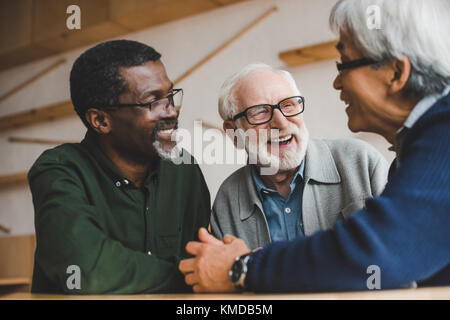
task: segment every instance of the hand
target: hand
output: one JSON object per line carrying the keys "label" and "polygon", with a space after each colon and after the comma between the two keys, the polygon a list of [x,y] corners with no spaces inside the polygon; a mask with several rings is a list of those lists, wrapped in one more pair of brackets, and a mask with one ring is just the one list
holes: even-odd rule
{"label": "hand", "polygon": [[243,240],[230,235],[224,235],[223,242],[210,235],[204,228],[200,228],[198,235],[201,242],[190,241],[186,246],[186,251],[195,257],[182,260],[179,265],[179,269],[185,276],[185,282],[193,287],[193,292],[233,292],[237,291],[229,278],[229,271],[236,258],[250,251]]}

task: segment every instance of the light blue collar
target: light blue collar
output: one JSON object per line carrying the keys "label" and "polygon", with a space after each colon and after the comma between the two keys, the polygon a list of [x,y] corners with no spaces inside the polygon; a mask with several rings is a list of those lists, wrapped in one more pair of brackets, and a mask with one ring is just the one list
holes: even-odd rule
{"label": "light blue collar", "polygon": [[[271,193],[278,192],[265,186],[258,172],[257,171],[257,167],[254,165],[250,165],[251,167],[251,171],[254,182],[258,193],[261,199],[262,199],[263,194]],[[299,181],[298,180],[300,177],[303,181],[304,180],[304,176],[305,162],[303,159],[290,184],[291,193],[295,188],[295,187]]]}

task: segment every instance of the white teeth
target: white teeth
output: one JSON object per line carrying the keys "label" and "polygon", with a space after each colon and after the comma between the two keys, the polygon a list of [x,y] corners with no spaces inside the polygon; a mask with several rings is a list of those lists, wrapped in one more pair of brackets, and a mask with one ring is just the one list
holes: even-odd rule
{"label": "white teeth", "polygon": [[159,133],[164,134],[168,134],[173,132],[175,130],[173,129],[168,129],[164,130],[159,130]]}
{"label": "white teeth", "polygon": [[284,138],[278,139],[274,139],[270,140],[270,143],[279,143],[287,141],[291,139],[292,137],[292,135],[290,135]]}

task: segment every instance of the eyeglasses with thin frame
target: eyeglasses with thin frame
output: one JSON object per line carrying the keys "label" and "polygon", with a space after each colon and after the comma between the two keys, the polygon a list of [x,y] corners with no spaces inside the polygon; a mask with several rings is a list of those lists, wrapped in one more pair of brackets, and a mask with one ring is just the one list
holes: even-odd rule
{"label": "eyeglasses with thin frame", "polygon": [[171,104],[178,111],[181,107],[183,96],[183,88],[171,89],[173,90],[169,94],[162,98],[154,100],[148,103],[140,104],[119,104],[107,106],[103,106],[100,108],[112,108],[133,107],[143,107],[148,108],[153,113],[157,114],[161,113],[166,110]]}
{"label": "eyeglasses with thin frame", "polygon": [[300,96],[293,96],[281,100],[278,104],[274,105],[268,104],[262,104],[251,106],[247,108],[242,112],[235,115],[232,119],[235,121],[241,117],[245,117],[249,124],[254,125],[258,125],[266,123],[271,121],[273,117],[274,109],[278,109],[285,117],[292,117],[301,114],[304,110],[304,97]]}
{"label": "eyeglasses with thin frame", "polygon": [[372,65],[377,63],[380,62],[369,58],[360,58],[362,59],[358,59],[342,63],[336,61],[336,66],[339,73],[344,70],[347,69],[351,69],[369,65]]}

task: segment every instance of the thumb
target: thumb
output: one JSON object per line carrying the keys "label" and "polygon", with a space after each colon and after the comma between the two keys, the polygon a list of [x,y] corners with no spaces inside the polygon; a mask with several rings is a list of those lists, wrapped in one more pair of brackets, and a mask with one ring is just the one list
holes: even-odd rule
{"label": "thumb", "polygon": [[221,245],[224,243],[210,234],[209,233],[205,228],[200,228],[198,232],[198,235],[199,239],[201,242],[216,245]]}
{"label": "thumb", "polygon": [[228,244],[232,242],[236,239],[238,238],[234,236],[229,234],[226,234],[223,238],[223,242],[226,244]]}

